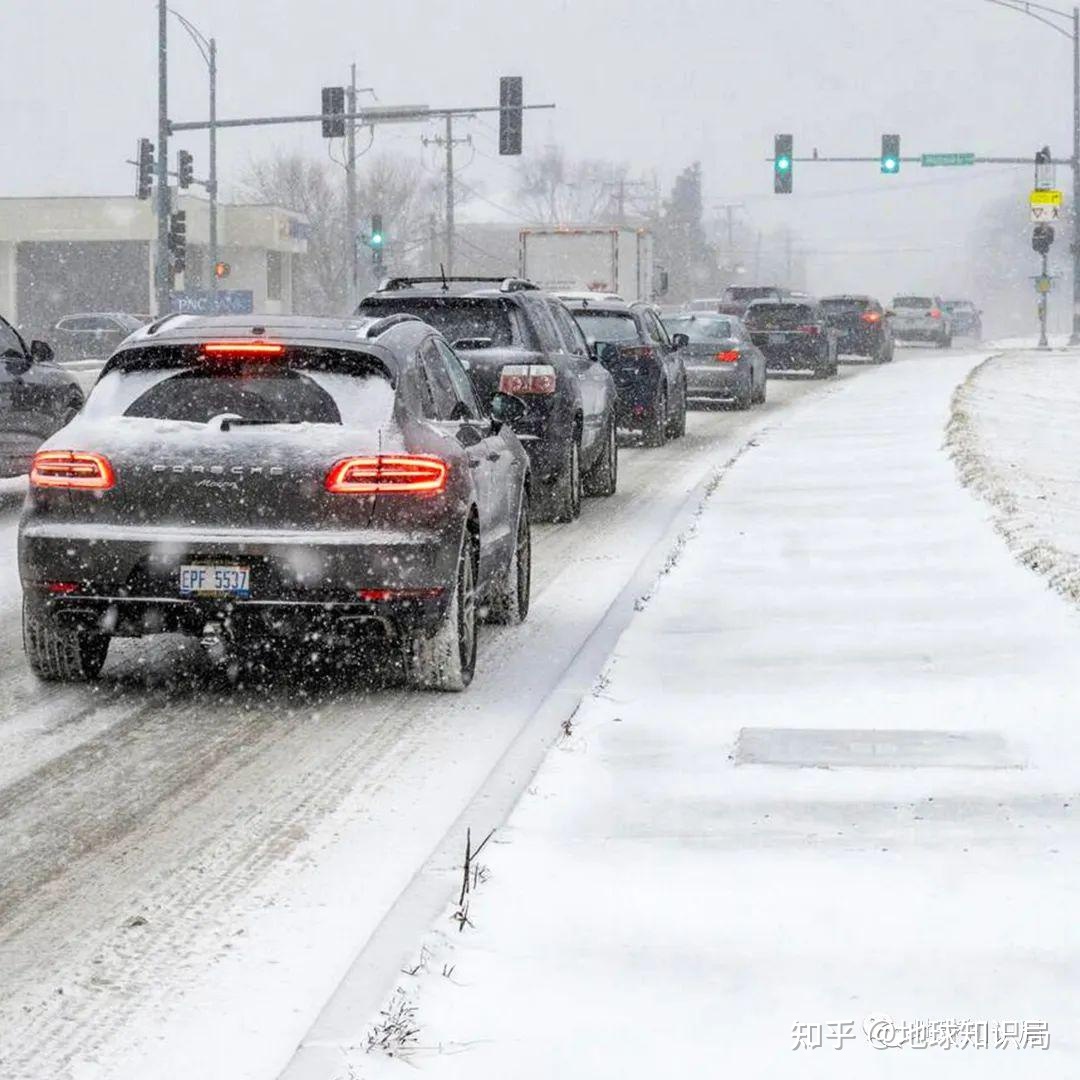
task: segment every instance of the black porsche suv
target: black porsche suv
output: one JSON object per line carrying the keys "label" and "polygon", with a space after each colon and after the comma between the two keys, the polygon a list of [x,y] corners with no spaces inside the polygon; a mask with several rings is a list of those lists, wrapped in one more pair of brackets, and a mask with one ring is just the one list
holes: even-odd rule
{"label": "black porsche suv", "polygon": [[582,495],[614,495],[618,477],[617,416],[618,393],[611,375],[597,359],[565,304],[530,282],[516,278],[397,277],[361,301],[356,314],[378,318],[404,312],[419,317],[440,331],[461,358],[483,403],[500,391],[525,401],[526,414],[512,426],[528,453],[534,480],[532,492],[533,520],[570,521],[579,515]]}
{"label": "black porsche suv", "polygon": [[224,640],[241,656],[259,656],[263,645],[295,639],[340,646],[362,661],[369,641],[398,648],[406,679],[415,688],[462,690],[474,675],[478,617],[519,624],[528,612],[530,575],[529,472],[527,456],[508,423],[524,414],[524,403],[504,394],[482,407],[465,372],[442,336],[418,319],[347,320],[261,316],[168,316],[133,336],[109,359],[82,412],[35,453],[19,533],[25,648],[32,670],[45,680],[82,681],[98,675],[113,637],[173,633]]}

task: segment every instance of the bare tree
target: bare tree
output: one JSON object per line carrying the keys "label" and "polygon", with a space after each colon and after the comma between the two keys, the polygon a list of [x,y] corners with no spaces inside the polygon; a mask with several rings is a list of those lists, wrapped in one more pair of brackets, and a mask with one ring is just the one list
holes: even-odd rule
{"label": "bare tree", "polygon": [[[242,199],[273,204],[304,215],[309,223],[308,251],[294,262],[294,309],[314,314],[343,314],[349,302],[350,236],[356,237],[363,246],[372,213],[382,214],[385,239],[384,265],[397,272],[409,269],[422,252],[428,229],[427,221],[436,204],[436,185],[414,162],[386,155],[362,158],[357,168],[358,218],[351,229],[346,219],[345,172],[338,163],[308,158],[296,152],[280,152],[253,162],[242,180],[238,194]],[[362,258],[362,287],[374,284],[369,260]]]}
{"label": "bare tree", "polygon": [[516,197],[523,214],[540,223],[583,223],[616,221],[619,215],[620,190],[624,188],[628,173],[628,166],[603,160],[568,161],[562,148],[549,145],[540,155],[523,159],[519,167]]}

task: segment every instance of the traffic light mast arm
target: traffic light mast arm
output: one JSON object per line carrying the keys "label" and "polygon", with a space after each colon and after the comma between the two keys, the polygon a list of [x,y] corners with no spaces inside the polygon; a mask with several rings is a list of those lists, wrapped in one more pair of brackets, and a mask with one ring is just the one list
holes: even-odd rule
{"label": "traffic light mast arm", "polygon": [[[793,156],[791,160],[795,163],[880,163],[880,156],[817,156]],[[1031,154],[1023,156],[976,156],[972,164],[1014,164],[1031,165]],[[898,160],[903,163],[921,164],[924,155],[912,156],[903,154]],[[1072,158],[1053,158],[1050,163],[1057,165],[1072,165]],[[770,156],[763,160],[771,164],[774,162],[774,158]]]}

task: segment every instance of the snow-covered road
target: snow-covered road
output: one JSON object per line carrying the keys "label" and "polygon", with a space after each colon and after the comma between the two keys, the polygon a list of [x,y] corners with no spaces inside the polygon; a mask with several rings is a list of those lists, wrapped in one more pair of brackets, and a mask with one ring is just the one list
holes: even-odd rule
{"label": "snow-covered road", "polygon": [[445,914],[417,952],[418,974],[399,976],[390,1011],[417,1029],[408,1062],[354,1052],[357,1075],[387,1080],[416,1074],[472,1080],[737,1076],[755,1078],[1060,1078],[1075,1075],[1080,1054],[1080,934],[1074,914],[1080,882],[1080,682],[1080,612],[1019,563],[993,527],[993,509],[962,486],[945,440],[953,394],[977,362],[973,356],[908,357],[788,412],[723,476],[674,565],[620,639],[611,668],[492,846],[462,934]]}
{"label": "snow-covered road", "polygon": [[[773,380],[768,407],[747,415],[722,411],[693,414],[687,439],[660,450],[627,450],[617,497],[589,501],[578,524],[537,530],[533,613],[524,628],[483,632],[478,677],[468,693],[457,697],[414,695],[283,676],[239,692],[192,647],[165,641],[121,644],[94,688],[41,687],[29,675],[20,652],[14,547],[15,499],[0,504],[0,669],[0,1072],[6,1080],[216,1078],[264,1080],[276,1076],[359,950],[576,656],[617,595],[666,532],[690,492],[717,462],[734,454],[753,432],[774,423],[795,403],[836,395],[846,384],[879,378],[878,369],[848,368],[837,383]],[[555,731],[536,742],[534,764]]]}

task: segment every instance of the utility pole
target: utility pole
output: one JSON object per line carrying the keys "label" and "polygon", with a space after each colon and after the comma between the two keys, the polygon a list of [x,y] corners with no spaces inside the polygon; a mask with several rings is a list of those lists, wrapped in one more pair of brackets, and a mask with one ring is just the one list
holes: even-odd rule
{"label": "utility pole", "polygon": [[[1038,313],[1040,328],[1040,334],[1038,346],[1041,350],[1049,348],[1047,334],[1048,294],[1045,288],[1040,290],[1038,304]],[[1045,250],[1041,256],[1041,282],[1048,282],[1048,254]]]}
{"label": "utility pole", "polygon": [[167,0],[158,0],[158,139],[156,164],[157,168],[157,233],[154,274],[156,315],[161,316],[170,311],[171,269],[168,238],[170,229],[170,197],[168,181],[168,142],[170,131],[168,116],[167,89],[167,23],[168,11]]}
{"label": "utility pole", "polygon": [[1073,265],[1073,301],[1072,328],[1068,344],[1073,346],[1080,345],[1080,7],[1074,5],[1072,15],[1073,59],[1073,108],[1072,209],[1071,249]]}
{"label": "utility pole", "polygon": [[455,144],[472,144],[471,136],[454,139],[452,121],[456,111],[447,111],[445,115],[445,135],[421,139],[424,146],[431,144],[445,147],[446,154],[445,179],[445,193],[446,205],[443,268],[447,276],[453,275],[454,253],[455,205],[454,170],[454,155],[453,151]]}
{"label": "utility pole", "polygon": [[[359,296],[359,259],[357,225],[356,152],[356,120],[349,120],[346,132],[346,209],[348,240],[350,245],[349,264],[351,269],[350,284],[349,310],[353,310],[358,302]],[[351,115],[357,112],[357,85],[356,64],[352,62],[350,84],[347,91],[347,110]]]}

